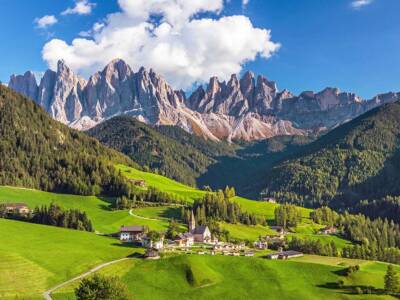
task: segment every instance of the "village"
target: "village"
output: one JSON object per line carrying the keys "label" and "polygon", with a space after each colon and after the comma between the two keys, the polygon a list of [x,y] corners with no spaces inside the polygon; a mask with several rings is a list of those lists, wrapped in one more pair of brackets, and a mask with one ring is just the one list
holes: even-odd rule
{"label": "village", "polygon": [[121,226],[119,235],[119,239],[123,242],[127,242],[136,244],[146,248],[144,256],[147,259],[159,259],[161,254],[174,253],[179,253],[203,255],[217,255],[236,256],[253,257],[257,251],[271,250],[274,249],[277,251],[270,251],[264,257],[268,259],[289,259],[303,256],[303,253],[291,250],[284,251],[286,233],[281,226],[272,227],[277,231],[278,235],[261,237],[252,244],[247,246],[244,242],[235,243],[219,241],[213,237],[209,228],[204,225],[196,226],[196,220],[192,211],[187,233],[181,233],[173,239],[166,239],[162,233],[154,234],[154,232],[149,232],[147,227],[142,225]]}
{"label": "village", "polygon": [[[303,256],[302,252],[291,250],[283,250],[288,247],[286,237],[288,233],[282,226],[270,226],[270,229],[277,231],[275,235],[260,236],[257,240],[249,244],[242,242],[228,242],[220,241],[213,236],[208,226],[204,225],[197,225],[193,211],[192,210],[187,231],[179,234],[172,239],[167,239],[164,232],[150,231],[148,227],[144,225],[137,225],[121,226],[118,234],[111,235],[118,237],[121,242],[127,243],[146,248],[144,258],[149,259],[158,259],[163,255],[177,253],[204,255],[217,255],[236,256],[253,257],[257,252],[263,254],[266,259],[280,259],[284,260]],[[23,216],[32,213],[28,206],[23,203],[6,203],[2,205],[4,213],[11,213]],[[325,235],[333,235],[337,233],[337,228],[332,225],[319,229],[318,233]]]}

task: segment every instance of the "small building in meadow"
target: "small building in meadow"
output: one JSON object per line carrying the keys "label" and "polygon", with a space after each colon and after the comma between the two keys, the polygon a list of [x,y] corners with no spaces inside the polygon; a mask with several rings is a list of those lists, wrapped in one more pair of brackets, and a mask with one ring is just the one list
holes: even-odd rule
{"label": "small building in meadow", "polygon": [[121,241],[130,242],[141,242],[147,231],[147,227],[145,226],[126,226],[122,225],[120,229],[120,239]]}
{"label": "small building in meadow", "polygon": [[261,199],[261,201],[271,203],[277,203],[276,199],[271,197],[265,197]]}
{"label": "small building in meadow", "polygon": [[144,258],[149,259],[159,259],[160,257],[160,255],[159,250],[152,248],[148,248],[145,253],[144,256]]}
{"label": "small building in meadow", "polygon": [[319,232],[323,234],[336,234],[338,230],[336,227],[332,226],[329,226],[325,227],[321,229],[320,230]]}
{"label": "small building in meadow", "polygon": [[29,214],[30,212],[30,210],[26,204],[22,203],[5,203],[4,206],[7,213]]}
{"label": "small building in meadow", "polygon": [[135,179],[130,179],[129,182],[136,186],[143,187],[147,186],[146,185],[146,184],[145,180]]}
{"label": "small building in meadow", "polygon": [[303,253],[297,251],[289,250],[287,251],[282,251],[268,254],[266,257],[270,259],[280,259],[284,260],[294,258],[303,256]]}

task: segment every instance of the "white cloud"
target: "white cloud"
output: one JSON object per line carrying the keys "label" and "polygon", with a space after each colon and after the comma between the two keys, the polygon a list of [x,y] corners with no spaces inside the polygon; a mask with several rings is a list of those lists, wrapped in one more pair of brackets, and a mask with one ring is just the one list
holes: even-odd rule
{"label": "white cloud", "polygon": [[101,30],[105,25],[105,24],[100,22],[96,22],[92,27],[92,29],[87,31],[81,31],[79,34],[79,36],[84,37],[90,37]]}
{"label": "white cloud", "polygon": [[[84,32],[85,37],[90,34],[90,38],[75,38],[71,44],[59,39],[53,39],[46,44],[43,49],[43,58],[51,68],[55,69],[59,59],[63,59],[70,67],[81,75],[86,76],[98,70],[115,58],[121,58],[128,62],[135,70],[142,66],[153,69],[161,74],[176,88],[189,88],[193,83],[206,81],[212,76],[216,75],[223,79],[228,79],[231,74],[240,72],[244,63],[253,60],[259,55],[266,59],[279,49],[280,45],[271,41],[270,31],[266,29],[255,28],[246,16],[239,15],[218,17],[223,8],[223,0],[118,0],[121,11],[108,16],[104,22],[94,24],[89,32]],[[214,19],[198,16],[203,12],[214,14]]]}
{"label": "white cloud", "polygon": [[58,22],[57,18],[53,15],[46,15],[40,18],[36,18],[35,21],[36,24],[38,28],[40,28],[44,29],[57,23]]}
{"label": "white cloud", "polygon": [[247,4],[251,1],[249,0],[242,0],[242,6],[247,6]]}
{"label": "white cloud", "polygon": [[374,1],[372,0],[354,0],[353,2],[352,0],[351,6],[356,9],[358,9],[364,6],[366,6],[372,3]]}
{"label": "white cloud", "polygon": [[95,5],[94,3],[90,3],[89,0],[78,0],[75,2],[75,6],[71,8],[67,8],[66,10],[61,13],[61,15],[76,14],[83,15],[87,15],[91,13],[93,8]]}

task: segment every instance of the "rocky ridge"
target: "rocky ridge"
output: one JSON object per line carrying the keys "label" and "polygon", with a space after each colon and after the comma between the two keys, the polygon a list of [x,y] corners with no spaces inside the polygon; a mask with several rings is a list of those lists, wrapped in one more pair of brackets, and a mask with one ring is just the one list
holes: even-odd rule
{"label": "rocky ridge", "polygon": [[87,81],[75,74],[63,61],[59,61],[57,71],[47,70],[38,85],[34,75],[30,70],[23,75],[12,75],[8,86],[29,97],[44,108],[53,118],[74,128],[82,130],[88,129],[105,120],[118,115],[130,115],[148,124],[157,125],[176,125],[191,133],[213,140],[258,140],[280,135],[301,135],[333,128],[383,103],[391,102],[400,99],[400,93],[390,93],[379,95],[368,101],[363,100],[355,94],[341,92],[335,88],[327,88],[319,93],[303,92],[298,97],[286,90],[279,91],[275,82],[249,72],[245,73],[241,79],[233,74],[228,82],[221,82],[213,76],[206,87],[200,86],[188,97],[181,91],[176,91],[159,75],[152,70],[142,68],[135,72],[123,60],[117,59],[109,63],[103,70],[92,75]]}

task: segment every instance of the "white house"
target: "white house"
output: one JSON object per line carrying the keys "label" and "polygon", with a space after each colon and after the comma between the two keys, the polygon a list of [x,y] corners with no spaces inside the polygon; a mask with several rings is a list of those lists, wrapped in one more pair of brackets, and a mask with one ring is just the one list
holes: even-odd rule
{"label": "white house", "polygon": [[27,214],[29,214],[30,210],[26,204],[22,203],[6,203],[4,206],[6,211],[9,213]]}
{"label": "white house", "polygon": [[137,241],[135,242],[141,241],[144,236],[147,229],[146,226],[121,226],[120,231],[120,239],[121,241],[132,242]]}

